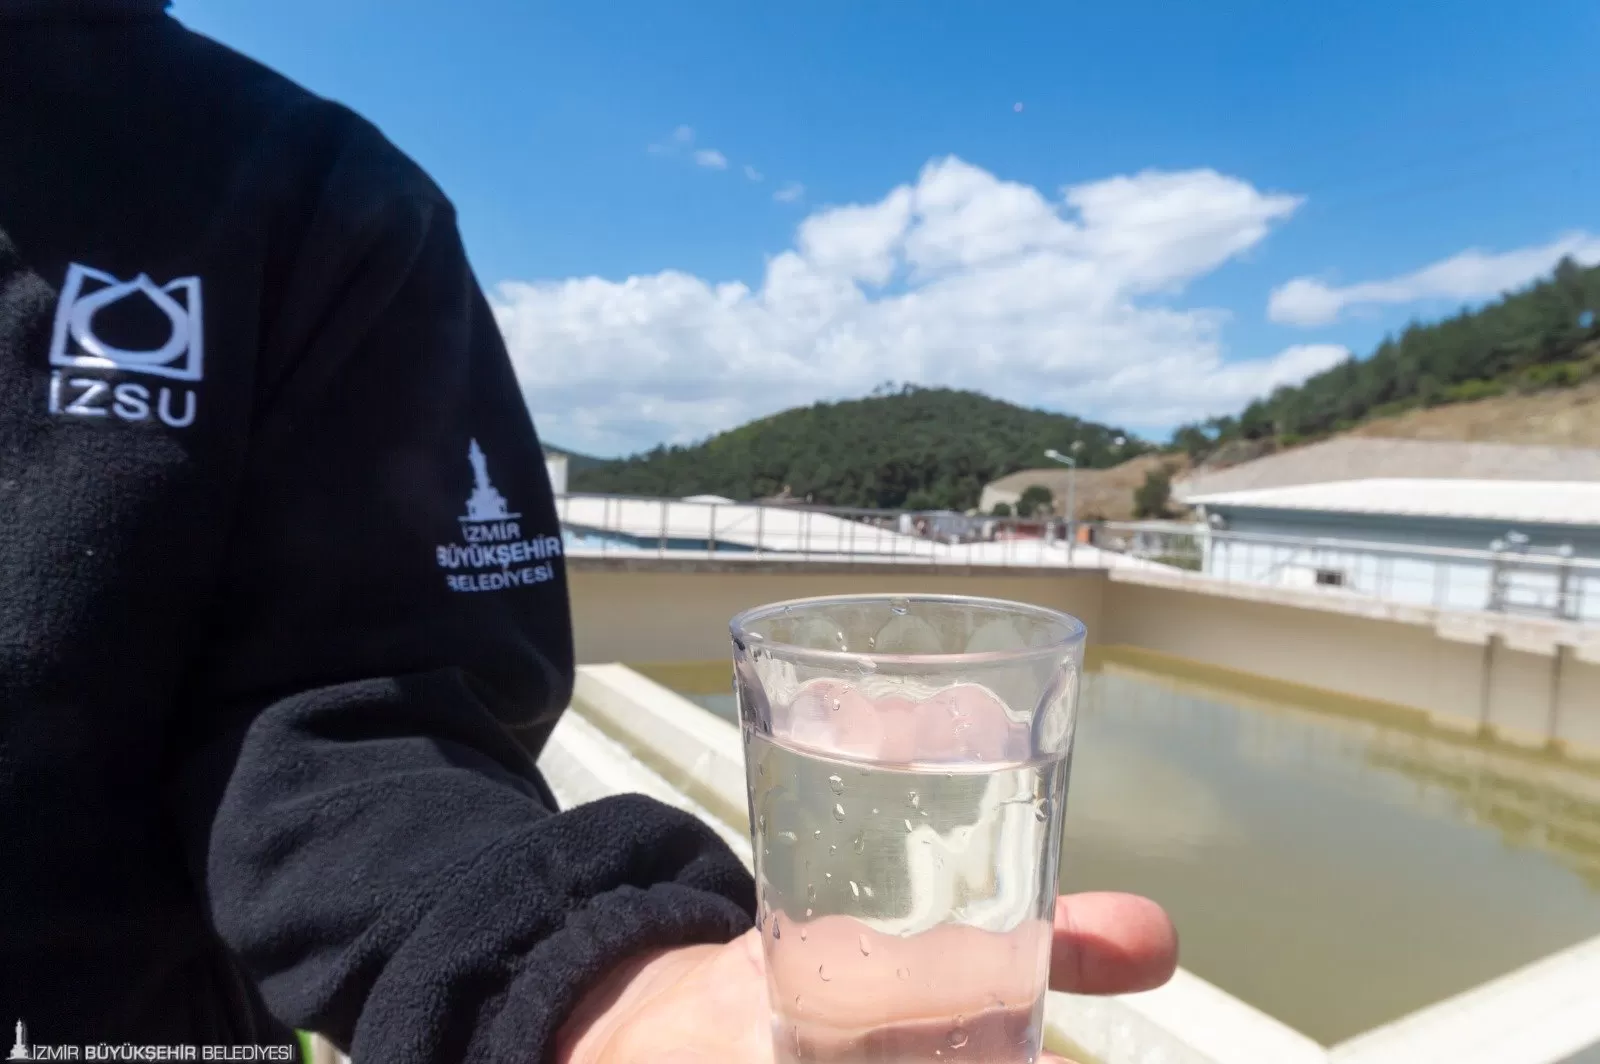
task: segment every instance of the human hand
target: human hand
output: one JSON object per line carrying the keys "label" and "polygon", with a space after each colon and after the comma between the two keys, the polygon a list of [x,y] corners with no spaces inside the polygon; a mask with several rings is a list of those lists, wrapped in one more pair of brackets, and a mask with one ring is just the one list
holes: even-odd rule
{"label": "human hand", "polygon": [[[724,946],[694,946],[656,953],[627,964],[584,998],[558,1037],[557,1064],[773,1064],[772,1029],[760,935],[753,931]],[[1177,936],[1166,914],[1151,901],[1125,894],[1078,894],[1056,899],[1050,965],[1050,988],[1081,994],[1116,994],[1151,989],[1168,981],[1177,964]],[[870,1013],[873,1005],[872,988],[882,980],[864,980],[857,985],[835,987],[840,999]],[[935,939],[937,930],[905,940],[907,950],[948,951],[953,943]],[[932,1006],[951,1016],[963,1006],[939,1001]],[[1066,1064],[1048,1053],[1040,1063]],[[948,933],[956,937],[971,930],[952,926]]]}

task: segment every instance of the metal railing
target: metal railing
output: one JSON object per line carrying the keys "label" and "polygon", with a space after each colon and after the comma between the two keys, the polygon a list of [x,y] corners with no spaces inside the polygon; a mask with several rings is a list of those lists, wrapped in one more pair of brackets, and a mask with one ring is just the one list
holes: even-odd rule
{"label": "metal railing", "polygon": [[573,557],[604,556],[894,563],[965,567],[1114,568],[1195,573],[1196,578],[1293,588],[1455,610],[1485,610],[1600,623],[1600,560],[1520,547],[1491,550],[1347,539],[1289,537],[1217,530],[1206,525],[1171,522],[1069,522],[1061,518],[1024,518],[828,506],[569,494],[556,499],[566,552]]}
{"label": "metal railing", "polygon": [[970,566],[985,565],[1020,567],[1123,564],[1146,565],[1136,559],[1101,557],[1101,552],[1071,542],[1065,520],[984,517],[951,513],[805,505],[567,494],[556,499],[567,552],[575,556],[603,556],[714,557],[731,561],[751,558]]}
{"label": "metal railing", "polygon": [[1444,609],[1488,611],[1584,622],[1600,622],[1600,560],[1575,557],[1570,548],[1538,549],[1501,545],[1488,550],[1337,538],[1307,538],[1219,531],[1200,524],[1182,529],[1156,529],[1149,526],[1106,524],[1097,526],[1091,538],[1102,549],[1193,570],[1213,579],[1324,591]]}

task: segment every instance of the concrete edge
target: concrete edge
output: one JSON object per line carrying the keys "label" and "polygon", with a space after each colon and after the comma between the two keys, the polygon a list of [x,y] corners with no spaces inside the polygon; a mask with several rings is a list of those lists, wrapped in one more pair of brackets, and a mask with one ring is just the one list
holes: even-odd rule
{"label": "concrete edge", "polygon": [[1600,1007],[1595,1006],[1600,980],[1600,935],[1469,990],[1334,1046],[1329,1058],[1333,1064],[1558,1064],[1580,1050],[1600,1045]]}
{"label": "concrete edge", "polygon": [[751,843],[743,833],[737,832],[638,760],[625,746],[602,732],[597,726],[576,713],[563,714],[537,764],[564,809],[619,793],[640,793],[691,814],[716,831],[748,867],[753,863]]}
{"label": "concrete edge", "polygon": [[748,834],[748,798],[742,745],[737,728],[663,686],[625,666],[612,664],[579,666],[574,689],[573,708],[595,726],[627,748],[632,756],[739,832]]}
{"label": "concrete edge", "polygon": [[1374,620],[1431,628],[1443,640],[1481,646],[1492,637],[1499,637],[1506,645],[1525,653],[1553,656],[1560,645],[1572,648],[1574,658],[1587,663],[1600,663],[1600,625],[1471,611],[1442,609],[1329,590],[1314,591],[1242,581],[1225,581],[1195,573],[1174,571],[1170,573],[1129,568],[1112,568],[1106,571],[1111,582],[1180,590],[1236,600],[1340,614]]}
{"label": "concrete edge", "polygon": [[1328,1064],[1328,1051],[1317,1042],[1182,968],[1166,986],[1146,993],[1105,998],[1097,998],[1051,993],[1047,1002],[1047,1024],[1053,1038],[1111,1064],[1161,1060],[1176,1064]]}

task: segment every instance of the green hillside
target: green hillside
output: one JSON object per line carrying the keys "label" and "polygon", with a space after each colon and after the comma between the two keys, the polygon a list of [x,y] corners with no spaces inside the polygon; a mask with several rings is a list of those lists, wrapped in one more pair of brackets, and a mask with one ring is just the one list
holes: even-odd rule
{"label": "green hillside", "polygon": [[1247,406],[1241,414],[1184,426],[1174,434],[1173,444],[1197,459],[1235,440],[1263,441],[1287,446],[1350,429],[1366,421],[1416,409],[1476,400],[1497,395],[1570,387],[1600,376],[1600,267],[1582,268],[1569,259],[1560,263],[1549,277],[1486,306],[1431,324],[1412,323],[1397,337],[1386,338],[1367,359],[1350,359],[1293,387],[1283,387]]}
{"label": "green hillside", "polygon": [[1023,408],[975,393],[908,386],[880,390],[868,398],[792,409],[721,434],[694,446],[657,448],[647,453],[570,470],[572,491],[679,497],[694,494],[714,494],[742,500],[778,495],[787,487],[793,497],[841,506],[969,509],[977,504],[983,484],[1008,473],[1045,464],[1044,449],[1064,449],[1081,440],[1078,456],[1085,467],[1107,467],[1153,448],[1122,430],[1059,414]]}

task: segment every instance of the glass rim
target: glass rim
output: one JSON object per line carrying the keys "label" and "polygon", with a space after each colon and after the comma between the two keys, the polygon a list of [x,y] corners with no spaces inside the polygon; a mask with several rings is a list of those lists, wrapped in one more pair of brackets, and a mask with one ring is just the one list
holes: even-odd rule
{"label": "glass rim", "polygon": [[1087,626],[1078,618],[1064,612],[1029,603],[989,597],[952,594],[872,592],[816,596],[779,601],[743,610],[729,621],[730,634],[736,643],[748,646],[751,625],[769,617],[807,607],[891,602],[899,599],[911,603],[930,603],[959,606],[978,606],[1055,621],[1065,630],[1063,636],[1041,645],[988,651],[910,654],[812,648],[774,640],[756,633],[762,644],[783,658],[820,663],[844,663],[869,659],[876,664],[913,666],[992,665],[1059,656],[1086,641]]}

